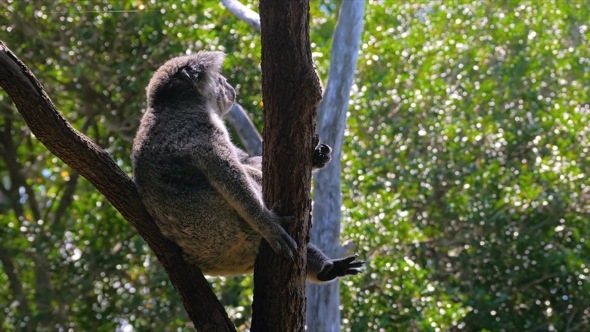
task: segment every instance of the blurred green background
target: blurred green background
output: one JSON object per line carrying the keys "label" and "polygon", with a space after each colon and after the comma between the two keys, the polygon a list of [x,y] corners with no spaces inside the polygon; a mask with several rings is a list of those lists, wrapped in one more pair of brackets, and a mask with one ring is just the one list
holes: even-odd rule
{"label": "blurred green background", "polygon": [[[343,329],[351,331],[590,331],[590,156],[590,50],[588,1],[414,1],[372,0],[367,2],[358,68],[351,97],[343,157],[343,240],[352,239],[368,263],[365,274],[344,279],[341,289]],[[167,277],[143,241],[128,224],[92,186],[47,151],[29,131],[4,91],[0,91],[0,330],[101,330],[173,331],[186,329],[188,320]],[[106,149],[123,169],[131,174],[130,143],[145,105],[145,87],[154,70],[170,57],[200,50],[221,50],[228,54],[224,72],[259,129],[262,122],[259,35],[216,1],[34,1],[0,0],[0,38],[30,67],[67,120]],[[331,38],[341,2],[313,0],[311,4],[311,37],[314,60],[321,78],[327,79]],[[252,280],[248,277],[209,279],[239,329],[249,327]],[[256,11],[257,1],[243,1]]]}

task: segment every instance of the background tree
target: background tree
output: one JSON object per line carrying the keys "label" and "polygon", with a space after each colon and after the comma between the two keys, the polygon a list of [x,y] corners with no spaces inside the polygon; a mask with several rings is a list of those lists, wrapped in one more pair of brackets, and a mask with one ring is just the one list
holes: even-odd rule
{"label": "background tree", "polygon": [[343,302],[351,306],[344,316],[352,330],[393,326],[397,329],[528,330],[586,330],[589,323],[588,240],[589,228],[587,196],[588,166],[587,140],[589,87],[581,82],[588,80],[588,31],[585,19],[589,9],[575,2],[515,2],[507,3],[466,1],[453,6],[443,2],[415,2],[394,6],[368,5],[357,87],[350,107],[362,113],[349,119],[344,158],[345,180],[353,190],[343,199],[348,221],[345,231],[366,249],[370,264],[362,282],[345,281]]}
{"label": "background tree", "polygon": [[[322,140],[333,148],[332,156],[334,160],[314,176],[313,215],[312,241],[331,257],[339,257],[344,256],[348,253],[340,244],[340,223],[342,199],[341,184],[341,167],[340,162],[342,153],[343,141],[351,89],[354,77],[360,44],[360,37],[362,30],[365,1],[344,1],[340,8],[331,46],[330,56],[331,62],[326,86],[321,103],[318,108],[318,132]],[[307,290],[308,307],[307,314],[307,326],[310,331],[341,331],[339,281],[328,284],[320,285],[309,283]]]}

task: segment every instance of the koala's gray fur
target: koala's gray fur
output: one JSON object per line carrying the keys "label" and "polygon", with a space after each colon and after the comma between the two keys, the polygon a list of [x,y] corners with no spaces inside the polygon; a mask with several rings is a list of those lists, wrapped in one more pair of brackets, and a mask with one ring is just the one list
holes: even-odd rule
{"label": "koala's gray fur", "polygon": [[[133,144],[134,177],[140,196],[164,235],[177,243],[183,250],[186,259],[200,267],[204,273],[215,275],[242,274],[252,272],[261,239],[266,240],[275,252],[291,258],[297,245],[280,224],[290,220],[266,208],[262,199],[261,157],[250,157],[232,143],[222,119],[235,100],[235,91],[219,72],[224,56],[222,52],[200,52],[196,54],[172,58],[157,70],[147,88],[148,108],[142,119]],[[358,273],[363,262],[355,261],[356,255],[336,260],[327,257],[313,245],[308,245],[308,278],[315,281],[329,281],[339,276]],[[314,153],[314,163],[319,159],[322,167],[329,160],[329,147],[321,144]]]}

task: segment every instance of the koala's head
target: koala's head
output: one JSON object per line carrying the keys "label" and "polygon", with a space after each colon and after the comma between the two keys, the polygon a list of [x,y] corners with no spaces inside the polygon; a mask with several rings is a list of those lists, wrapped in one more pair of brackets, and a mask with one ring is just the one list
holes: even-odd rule
{"label": "koala's head", "polygon": [[220,115],[226,113],[235,101],[235,90],[219,72],[225,56],[222,52],[202,52],[196,54],[177,57],[166,62],[156,71],[147,87],[148,106],[153,106],[159,103],[186,101],[192,101],[200,103],[206,103]]}

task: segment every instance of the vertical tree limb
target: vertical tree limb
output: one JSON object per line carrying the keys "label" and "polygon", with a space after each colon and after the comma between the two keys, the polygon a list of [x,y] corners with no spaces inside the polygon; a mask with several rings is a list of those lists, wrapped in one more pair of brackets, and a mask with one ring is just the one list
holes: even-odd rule
{"label": "vertical tree limb", "polygon": [[276,255],[265,241],[261,242],[260,252],[255,263],[252,331],[305,331],[306,246],[309,239],[311,173],[316,106],[321,98],[321,87],[313,66],[309,38],[309,1],[260,0],[262,55],[262,77],[265,120],[263,151],[263,190],[265,203],[270,207],[280,200],[282,207],[279,212],[285,215],[293,215],[296,221],[286,228],[298,244],[298,250],[293,262]]}

